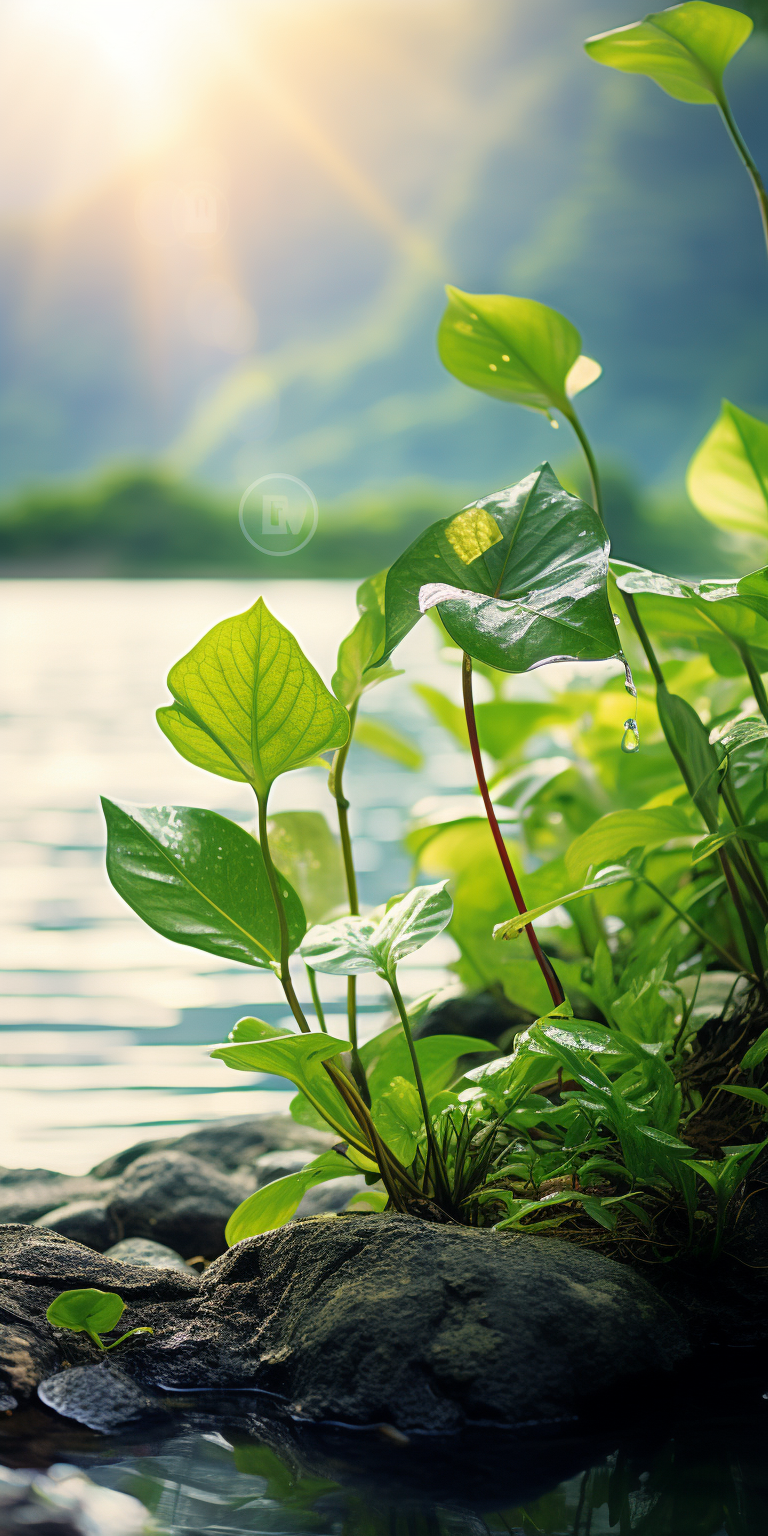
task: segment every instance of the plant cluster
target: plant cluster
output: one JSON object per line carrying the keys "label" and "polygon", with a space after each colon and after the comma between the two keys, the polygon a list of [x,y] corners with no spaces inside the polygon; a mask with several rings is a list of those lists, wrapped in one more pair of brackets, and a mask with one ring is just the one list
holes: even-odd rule
{"label": "plant cluster", "polygon": [[[233,1214],[226,1234],[230,1243],[285,1223],[311,1185],[358,1170],[367,1177],[365,1204],[448,1222],[551,1231],[611,1246],[616,1255],[656,1259],[717,1253],[739,1208],[739,1192],[765,1147],[766,961],[768,798],[767,783],[768,566],[737,579],[688,582],[609,558],[595,458],[573,401],[600,373],[570,321],[538,301],[450,289],[437,343],[445,367],[466,385],[569,423],[581,445],[592,480],[592,504],[564,490],[549,465],[427,528],[390,567],[359,588],[357,625],[342,643],[330,690],[264,601],[213,628],[171,671],[159,726],[183,757],[215,774],[251,785],[258,809],[258,837],[211,811],[181,807],[128,807],[106,802],[109,878],[134,911],[167,938],[276,973],[294,1017],[294,1030],[244,1018],[214,1054],[234,1070],[278,1074],[295,1084],[294,1118],[333,1130],[339,1144],[303,1169],[256,1192]],[[425,614],[439,624],[448,660],[460,667],[463,708],[437,689],[418,689],[431,713],[471,752],[480,798],[414,823],[408,838],[419,882],[372,912],[360,913],[343,771],[354,738],[408,760],[409,745],[389,729],[357,718],[362,695],[393,676],[392,653]],[[587,51],[603,65],[646,74],[680,100],[717,106],[752,180],[768,240],[768,200],[724,93],[722,71],[752,28],[744,14],[700,0],[687,2],[587,42]],[[754,543],[768,538],[768,425],[728,402],[689,466],[688,493],[704,518]],[[417,1035],[422,1005],[406,1003],[397,978],[400,961],[448,927],[459,951],[457,974],[465,987],[503,990],[523,1018],[506,1056],[472,1037]],[[279,775],[318,763],[328,768],[339,842],[318,813],[269,814],[269,795]],[[369,971],[390,988],[396,1022],[366,1044],[358,1039],[356,977]],[[327,1033],[317,977],[323,974],[347,977],[348,1039]],[[561,690],[510,691],[509,679],[556,661],[571,663]],[[294,989],[291,956],[306,966],[315,1013],[310,1022]],[[462,1058],[484,1048],[488,1061],[463,1073]],[[476,674],[487,697],[475,703]]]}

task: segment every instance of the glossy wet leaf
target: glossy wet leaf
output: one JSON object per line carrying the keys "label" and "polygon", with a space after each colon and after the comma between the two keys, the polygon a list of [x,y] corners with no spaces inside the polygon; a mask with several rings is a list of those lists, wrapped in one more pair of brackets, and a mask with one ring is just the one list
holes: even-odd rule
{"label": "glossy wet leaf", "polygon": [[615,868],[608,867],[600,872],[594,879],[576,890],[564,893],[505,921],[494,928],[492,937],[496,940],[507,940],[517,938],[528,924],[558,907],[577,899],[586,894],[604,889],[609,886],[629,881],[637,881],[639,877],[636,872],[625,868]]}
{"label": "glossy wet leaf", "polygon": [[635,848],[644,848],[661,844],[673,838],[690,836],[692,829],[688,816],[680,809],[674,806],[652,809],[622,810],[610,812],[596,821],[592,827],[573,840],[565,855],[566,868],[570,878],[577,882],[582,882],[591,867],[600,865],[608,861],[616,862]]}
{"label": "glossy wet leaf", "polygon": [[386,1090],[373,1101],[372,1112],[375,1125],[385,1142],[397,1158],[406,1166],[412,1162],[423,1127],[423,1117],[418,1093],[414,1082],[403,1076],[394,1075]]}
{"label": "glossy wet leaf", "polygon": [[289,880],[299,896],[309,924],[317,922],[347,903],[347,891],[340,843],[333,834],[324,815],[319,812],[298,810],[278,813],[268,818],[269,846],[275,866]]}
{"label": "glossy wet leaf", "polygon": [[373,972],[392,979],[401,960],[427,943],[445,928],[452,914],[452,903],[446,889],[447,881],[434,885],[420,886],[390,903],[383,916],[345,916],[328,925],[318,925],[308,933],[300,951],[306,961],[316,970],[336,975],[350,975]]}
{"label": "glossy wet leaf", "polygon": [[768,843],[768,823],[759,823],[749,826],[742,826],[712,834],[695,845],[692,854],[692,864],[697,864],[711,856],[734,839],[754,843]]}
{"label": "glossy wet leaf", "polygon": [[724,752],[731,753],[739,749],[768,739],[768,725],[762,716],[751,716],[737,719],[710,733],[710,742],[716,749],[720,749],[719,756]]}
{"label": "glossy wet leaf", "polygon": [[590,38],[584,45],[588,54],[598,62],[626,72],[649,76],[668,94],[679,100],[696,104],[717,104],[722,97],[722,76],[726,65],[751,34],[753,22],[741,12],[701,0],[687,0],[682,4],[648,15],[642,20]]}
{"label": "glossy wet leaf", "polygon": [[[212,811],[182,806],[130,807],[102,799],[108,834],[107,871],[112,884],[124,900],[149,925],[165,937],[252,966],[268,968],[280,960],[280,938],[278,920],[259,843],[245,829]],[[282,875],[279,880],[287,917],[291,951],[297,947],[307,927],[300,901]]]}
{"label": "glossy wet leaf", "polygon": [[279,775],[311,762],[321,752],[343,745],[349,733],[348,713],[326,687],[290,632],[272,615],[261,597],[249,611],[218,623],[170,671],[167,683],[176,703],[157,710],[158,725],[185,758],[224,777],[247,780],[262,797]]}
{"label": "glossy wet leaf", "polygon": [[581,339],[575,327],[561,314],[538,301],[499,294],[470,294],[448,285],[448,304],[438,331],[438,351],[445,368],[465,384],[500,399],[546,412],[553,408],[568,412],[570,396],[598,378],[601,368],[591,359],[581,358]]}
{"label": "glossy wet leaf", "polygon": [[366,716],[358,716],[355,729],[355,743],[377,753],[410,769],[417,770],[423,766],[423,755],[413,738],[397,730],[385,722]]}
{"label": "glossy wet leaf", "polygon": [[768,423],[752,416],[724,399],[719,417],[692,458],[688,469],[686,483],[689,496],[699,512],[718,527],[729,532],[768,538]]}
{"label": "glossy wet leaf", "polygon": [[594,509],[564,490],[548,464],[543,465],[515,486],[488,497],[451,518],[436,521],[391,567],[386,582],[386,637],[384,653],[387,658],[428,609],[436,606],[447,631],[460,647],[481,662],[507,672],[524,672],[553,660],[595,660],[621,657],[620,645],[607,595],[608,539]]}
{"label": "glossy wet leaf", "polygon": [[257,1018],[248,1016],[238,1020],[229,1034],[228,1041],[232,1043],[238,1043],[268,1040],[293,1034],[294,1031],[284,1026],[270,1024]]}
{"label": "glossy wet leaf", "polygon": [[332,688],[338,700],[350,710],[363,694],[379,683],[402,674],[388,665],[371,672],[367,670],[381,653],[384,639],[384,588],[387,574],[385,570],[363,582],[357,592],[357,604],[360,617],[349,635],[342,641],[338,651],[337,668],[332,680]]}
{"label": "glossy wet leaf", "polygon": [[258,1190],[238,1206],[229,1219],[225,1231],[225,1237],[229,1247],[247,1238],[281,1227],[294,1215],[306,1193],[317,1185],[341,1177],[349,1177],[355,1173],[353,1167],[343,1155],[330,1150],[306,1165],[304,1169],[273,1181]]}
{"label": "glossy wet leaf", "polygon": [[330,1129],[334,1129],[339,1134],[359,1140],[359,1127],[349,1112],[323,1065],[349,1048],[349,1042],[320,1032],[285,1035],[279,1038],[244,1039],[240,1036],[235,1042],[218,1046],[210,1054],[234,1070],[264,1073],[285,1078],[292,1082],[301,1090],[312,1107]]}
{"label": "glossy wet leaf", "polygon": [[125,1310],[125,1302],[117,1295],[92,1288],[65,1290],[49,1305],[45,1317],[53,1326],[70,1329],[71,1331],[98,1334],[109,1332],[114,1328]]}

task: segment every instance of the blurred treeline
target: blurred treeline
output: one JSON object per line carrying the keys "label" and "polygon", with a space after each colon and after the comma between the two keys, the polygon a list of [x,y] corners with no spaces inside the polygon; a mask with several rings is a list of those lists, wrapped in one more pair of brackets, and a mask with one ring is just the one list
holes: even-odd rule
{"label": "blurred treeline", "polygon": [[[472,500],[472,493],[424,481],[371,490],[320,506],[318,530],[310,545],[278,564],[249,545],[239,526],[237,498],[190,485],[152,469],[135,468],[112,472],[79,487],[47,488],[25,493],[0,509],[0,576],[169,577],[245,576],[258,573],[284,577],[362,577],[389,564],[428,523],[453,513]],[[624,559],[674,574],[698,576],[729,573],[734,566],[715,529],[700,518],[682,493],[646,493],[621,466],[604,469],[606,521],[615,554]],[[580,466],[574,460],[556,468],[569,490],[588,496]]]}

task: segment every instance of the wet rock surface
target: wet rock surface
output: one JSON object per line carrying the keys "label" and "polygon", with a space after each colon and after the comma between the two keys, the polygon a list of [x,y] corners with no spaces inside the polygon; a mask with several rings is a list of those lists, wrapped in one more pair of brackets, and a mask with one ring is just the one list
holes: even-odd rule
{"label": "wet rock surface", "polygon": [[63,1416],[103,1433],[111,1433],[127,1424],[165,1411],[162,1401],[141,1388],[121,1367],[111,1361],[76,1367],[62,1371],[41,1382],[37,1388],[39,1400]]}
{"label": "wet rock surface", "polygon": [[291,1413],[308,1419],[367,1424],[383,1421],[405,1430],[450,1431],[476,1419],[508,1424],[568,1419],[583,1401],[651,1371],[666,1371],[690,1352],[686,1336],[674,1313],[643,1280],[628,1270],[573,1246],[548,1240],[432,1225],[410,1217],[358,1215],[304,1221],[241,1243],[207,1270],[190,1319],[173,1333],[153,1340],[127,1367],[144,1383],[167,1387],[255,1385],[288,1401]]}

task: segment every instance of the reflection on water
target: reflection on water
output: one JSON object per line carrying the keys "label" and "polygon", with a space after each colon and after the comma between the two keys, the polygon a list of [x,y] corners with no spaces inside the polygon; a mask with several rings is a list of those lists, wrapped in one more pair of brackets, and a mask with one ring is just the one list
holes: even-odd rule
{"label": "reflection on water", "polygon": [[[247,787],[214,778],[180,759],[155,726],[154,710],[167,700],[167,669],[215,622],[250,605],[259,593],[298,636],[327,681],[333,673],[338,642],[355,621],[354,582],[23,581],[3,583],[0,730],[3,752],[0,1043],[3,1090],[0,1118],[0,1165],[49,1167],[79,1173],[133,1141],[185,1130],[210,1118],[284,1108],[289,1098],[282,1080],[228,1074],[200,1048],[224,1037],[237,1018],[251,1011],[275,1023],[288,1012],[274,977],[173,944],[146,928],[123,904],[105,879],[99,794],[136,802],[194,804],[212,808],[250,825],[254,814]],[[409,867],[398,843],[406,810],[424,794],[461,789],[471,782],[471,766],[441,730],[427,723],[409,682],[444,680],[432,626],[424,624],[400,650],[409,675],[374,691],[366,706],[414,734],[430,757],[430,775],[411,773],[361,748],[351,752],[348,779],[363,898],[376,902],[407,885]],[[322,770],[306,770],[278,781],[272,808],[326,809],[331,805]],[[408,982],[411,996],[441,983],[453,946],[442,938],[415,959]],[[376,978],[362,977],[359,988],[365,1029],[381,1028],[384,990]],[[344,979],[322,978],[331,1028],[343,1033]],[[308,990],[298,974],[299,995],[309,1004]]]}

